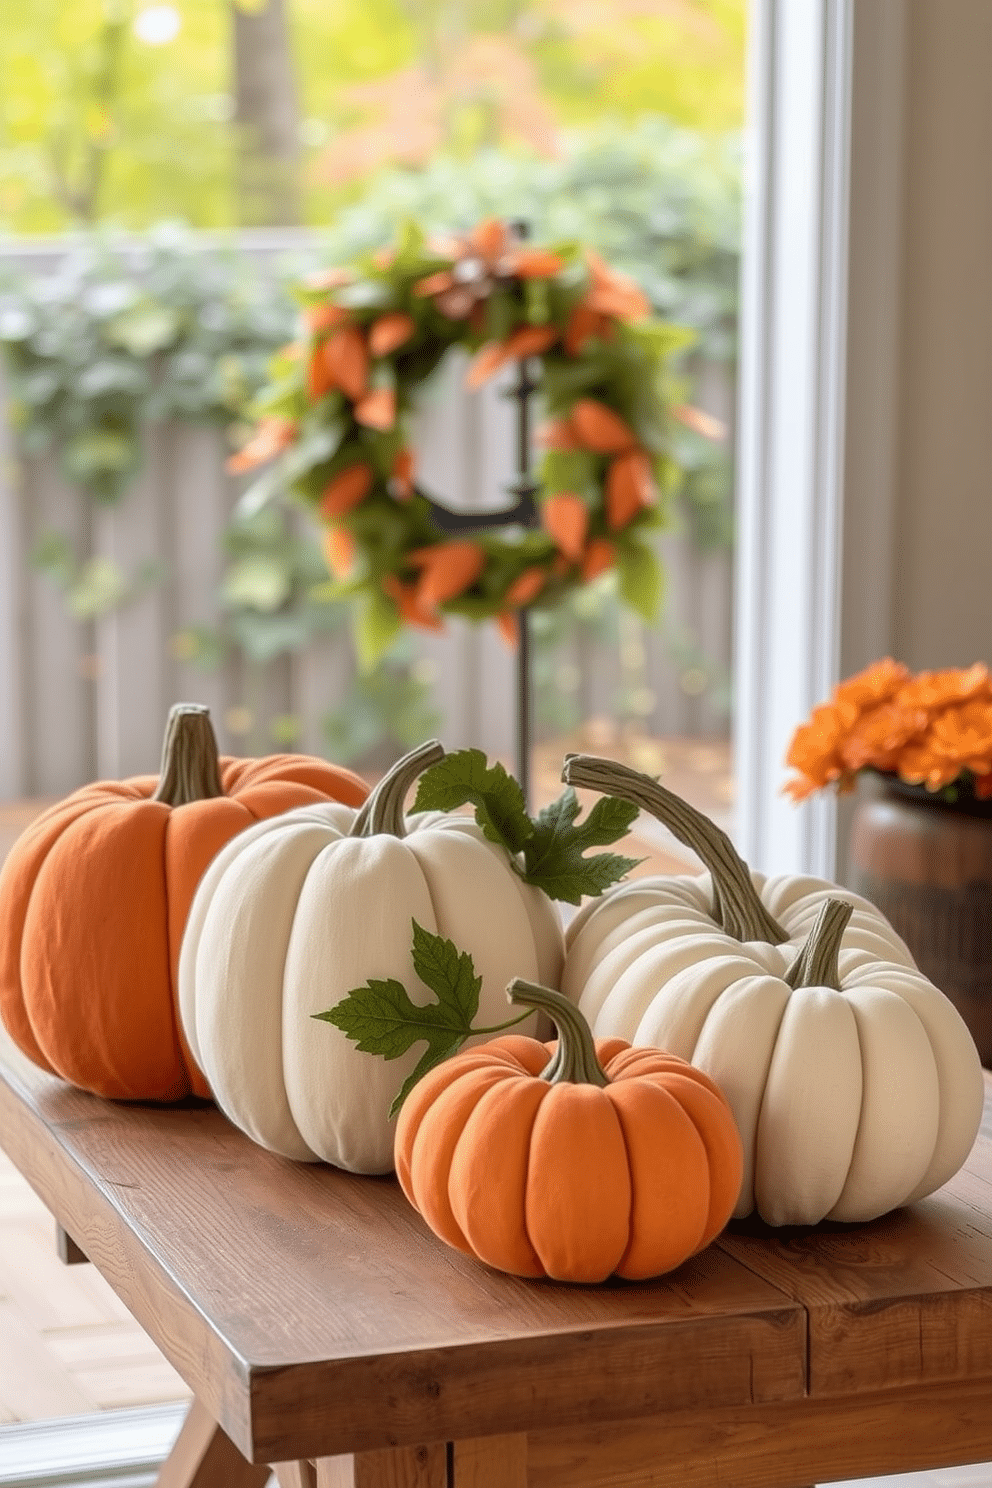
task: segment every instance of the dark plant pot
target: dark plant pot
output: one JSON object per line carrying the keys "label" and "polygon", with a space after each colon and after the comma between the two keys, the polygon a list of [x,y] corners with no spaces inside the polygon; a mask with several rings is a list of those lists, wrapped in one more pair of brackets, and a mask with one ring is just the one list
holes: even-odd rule
{"label": "dark plant pot", "polygon": [[963,798],[950,805],[923,790],[882,776],[861,776],[850,836],[848,866],[849,885],[879,907],[905,941],[923,973],[954,1002],[973,1035],[984,1067],[992,1067],[992,802]]}

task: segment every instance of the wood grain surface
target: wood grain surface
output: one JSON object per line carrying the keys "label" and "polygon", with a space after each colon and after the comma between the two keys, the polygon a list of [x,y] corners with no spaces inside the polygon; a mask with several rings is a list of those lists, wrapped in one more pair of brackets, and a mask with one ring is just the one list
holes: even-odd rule
{"label": "wood grain surface", "polygon": [[986,1109],[981,1130],[967,1165],[939,1192],[908,1208],[897,1210],[869,1224],[778,1230],[751,1221],[732,1224],[717,1243],[721,1249],[801,1303],[809,1316],[809,1394],[843,1395],[856,1391],[992,1376],[992,1076],[986,1075]]}
{"label": "wood grain surface", "polygon": [[459,1488],[564,1488],[576,1484],[793,1488],[796,1483],[992,1457],[992,1133],[988,1121],[964,1170],[936,1196],[869,1225],[778,1231],[741,1223],[680,1270],[653,1283],[580,1288],[503,1277],[439,1244],[402,1197],[396,1183],[285,1162],[251,1144],[212,1107],[121,1107],[70,1089],[4,1047],[0,1049],[0,1140],[41,1197],[185,1378],[201,1402],[189,1428],[189,1453],[227,1451],[211,1421],[254,1463],[316,1459],[315,1488],[443,1488],[451,1475]]}
{"label": "wood grain surface", "polygon": [[525,1281],[497,1274],[436,1241],[394,1183],[279,1160],[250,1143],[212,1107],[162,1108],[114,1105],[68,1087],[32,1067],[7,1047],[0,1054],[0,1133],[10,1157],[248,1459],[275,1462],[506,1432],[673,1409],[797,1397],[806,1385],[805,1314],[778,1289],[715,1247],[656,1283],[582,1288]]}
{"label": "wood grain surface", "polygon": [[848,1399],[815,1399],[712,1412],[685,1412],[654,1420],[640,1419],[607,1427],[594,1423],[567,1432],[536,1432],[528,1438],[528,1488],[690,1488],[794,1488],[801,1483],[819,1483],[987,1460],[992,1456],[992,1382],[987,1379],[958,1386],[860,1394]]}

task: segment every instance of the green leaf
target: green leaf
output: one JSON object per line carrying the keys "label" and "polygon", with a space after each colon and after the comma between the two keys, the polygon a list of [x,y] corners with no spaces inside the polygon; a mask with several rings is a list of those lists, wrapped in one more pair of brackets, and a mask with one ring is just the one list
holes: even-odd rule
{"label": "green leaf", "polygon": [[453,943],[413,922],[413,964],[418,977],[435,994],[436,1002],[421,1006],[414,1004],[403,985],[395,979],[370,979],[364,986],[351,990],[341,1002],[315,1017],[339,1028],[362,1052],[376,1054],[390,1061],[402,1056],[416,1043],[423,1040],[428,1047],[394,1099],[389,1115],[395,1116],[412,1087],[425,1073],[457,1050],[472,1033],[472,1021],[478,1010],[482,978],[476,975],[471,955],[457,950]]}
{"label": "green leaf", "polygon": [[655,554],[649,547],[629,539],[621,542],[617,550],[617,565],[620,596],[626,604],[650,623],[658,617],[663,591],[662,571]]}
{"label": "green leaf", "polygon": [[91,559],[81,567],[67,595],[69,610],[77,620],[87,620],[106,613],[122,604],[128,595],[129,585],[125,574],[118,564],[108,557],[98,556]]}
{"label": "green leaf", "polygon": [[272,613],[285,603],[291,592],[292,580],[288,564],[275,555],[260,553],[249,555],[232,565],[224,577],[222,585],[222,601],[228,607],[244,607],[264,613]]}
{"label": "green leaf", "polygon": [[534,825],[527,814],[523,793],[519,784],[499,762],[489,768],[484,752],[477,748],[452,752],[421,775],[413,810],[418,811],[438,810],[451,811],[464,804],[473,804],[477,821],[488,839],[503,846],[511,856],[519,852],[533,835]]}
{"label": "green leaf", "polygon": [[138,453],[136,441],[126,434],[102,429],[92,429],[77,436],[65,444],[64,463],[69,477],[83,484],[103,474],[119,474],[135,466]]}
{"label": "green leaf", "polygon": [[357,610],[354,626],[354,638],[357,658],[362,671],[368,672],[378,663],[402,628],[402,623],[398,610],[385,594],[375,591],[368,596],[365,604]]}
{"label": "green leaf", "polygon": [[181,328],[180,316],[175,309],[150,301],[145,301],[129,308],[108,322],[105,332],[106,338],[111,344],[122,347],[137,357],[147,357],[169,346],[176,340]]}
{"label": "green leaf", "polygon": [[539,887],[551,898],[578,905],[583,895],[597,896],[642,861],[613,854],[596,854],[589,858],[582,856],[587,848],[611,844],[626,835],[639,810],[634,804],[611,797],[600,797],[580,826],[574,825],[580,809],[575,791],[569,787],[557,800],[540,812],[532,837],[524,849],[526,881]]}
{"label": "green leaf", "polygon": [[32,564],[38,569],[49,574],[51,578],[64,587],[71,582],[77,566],[77,559],[72,543],[65,534],[49,530],[39,538],[30,553]]}

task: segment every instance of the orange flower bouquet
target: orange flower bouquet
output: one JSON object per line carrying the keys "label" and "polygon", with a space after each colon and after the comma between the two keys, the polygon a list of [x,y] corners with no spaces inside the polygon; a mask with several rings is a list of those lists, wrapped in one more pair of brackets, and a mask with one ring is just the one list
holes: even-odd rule
{"label": "orange flower bouquet", "polygon": [[795,729],[786,762],[799,773],[788,781],[784,789],[796,802],[830,785],[841,791],[852,789],[857,774],[868,769],[908,786],[914,786],[951,805],[973,800],[992,802],[992,679],[985,664],[913,674],[902,664],[886,657],[836,686],[829,701],[815,708],[809,720]]}

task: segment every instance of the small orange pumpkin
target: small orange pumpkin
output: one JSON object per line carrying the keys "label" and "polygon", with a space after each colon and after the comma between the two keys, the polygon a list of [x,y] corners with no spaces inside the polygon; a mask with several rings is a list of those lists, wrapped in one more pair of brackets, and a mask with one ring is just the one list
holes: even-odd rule
{"label": "small orange pumpkin", "polygon": [[317,758],[283,754],[260,759],[219,758],[207,708],[182,703],[171,710],[159,776],[100,782],[81,788],[40,815],[16,842],[0,872],[0,1017],[17,1045],[34,1063],[82,1088],[110,1098],[168,1101],[211,1092],[186,1047],[176,1006],[176,976],[182,934],[198,880],[221,847],[253,822],[309,803],[335,801],[358,807],[369,791],[358,775]]}
{"label": "small orange pumpkin", "polygon": [[559,1041],[549,1044],[512,1034],[459,1054],[432,1069],[413,1089],[400,1112],[395,1139],[395,1168],[406,1196],[441,1240],[507,1273],[574,1282],[599,1283],[611,1275],[641,1280],[673,1269],[717,1236],[733,1212],[742,1177],[742,1146],[728,1103],[711,1079],[677,1057],[612,1039],[595,1043],[582,1014],[559,993],[516,979],[507,988],[511,1002],[546,1011],[559,1027]]}

